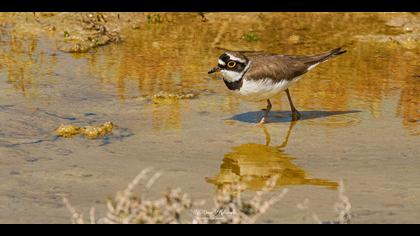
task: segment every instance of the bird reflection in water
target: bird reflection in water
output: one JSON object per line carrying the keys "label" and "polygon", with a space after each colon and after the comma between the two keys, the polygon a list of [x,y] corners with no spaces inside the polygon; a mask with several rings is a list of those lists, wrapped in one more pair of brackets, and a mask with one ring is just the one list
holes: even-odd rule
{"label": "bird reflection in water", "polygon": [[288,143],[289,138],[293,128],[297,123],[291,121],[287,134],[283,143],[278,146],[270,146],[271,137],[266,127],[261,126],[265,134],[266,144],[246,143],[232,148],[231,152],[224,155],[223,163],[220,168],[220,172],[213,178],[206,178],[207,182],[215,185],[218,189],[222,189],[230,185],[239,183],[245,186],[244,189],[256,191],[261,191],[267,186],[267,182],[276,177],[276,182],[274,187],[278,187],[288,185],[309,185],[322,186],[331,189],[337,189],[339,183],[328,180],[310,177],[304,169],[293,163],[294,157],[284,152],[284,149]]}

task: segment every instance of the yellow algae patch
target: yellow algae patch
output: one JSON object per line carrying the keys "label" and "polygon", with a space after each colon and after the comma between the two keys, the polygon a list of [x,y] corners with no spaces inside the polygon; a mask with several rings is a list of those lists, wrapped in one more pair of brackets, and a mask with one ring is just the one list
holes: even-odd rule
{"label": "yellow algae patch", "polygon": [[83,128],[82,131],[83,135],[87,138],[91,139],[95,139],[99,137],[102,137],[112,132],[112,131],[115,126],[112,122],[108,122],[96,127],[92,126],[88,126]]}
{"label": "yellow algae patch", "polygon": [[82,131],[83,130],[79,127],[72,125],[66,125],[62,124],[55,130],[57,134],[57,135],[65,138],[72,137],[81,133]]}
{"label": "yellow algae patch", "polygon": [[111,122],[107,122],[103,124],[98,126],[92,126],[80,127],[73,125],[63,125],[63,124],[55,130],[58,136],[67,138],[72,137],[79,134],[83,134],[86,138],[92,139],[96,139],[97,138],[102,137],[112,132],[112,130],[117,126]]}
{"label": "yellow algae patch", "polygon": [[177,94],[162,92],[160,92],[156,94],[152,96],[151,95],[151,100],[155,103],[169,103],[176,100],[188,99],[192,99],[197,97],[199,95],[192,93],[186,93],[182,94],[182,93]]}

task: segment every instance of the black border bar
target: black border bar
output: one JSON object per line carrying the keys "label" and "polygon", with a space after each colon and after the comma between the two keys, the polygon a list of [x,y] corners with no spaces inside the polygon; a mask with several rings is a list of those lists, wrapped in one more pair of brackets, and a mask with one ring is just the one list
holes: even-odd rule
{"label": "black border bar", "polygon": [[260,11],[264,12],[273,11],[302,11],[306,12],[323,11],[334,11],[338,12],[343,11],[370,12],[379,11],[393,12],[401,11],[418,12],[420,9],[414,0],[171,0],[72,0],[16,0],[2,3],[2,11],[142,11],[151,12],[156,11],[161,12],[165,11],[192,12],[226,11],[233,12]]}

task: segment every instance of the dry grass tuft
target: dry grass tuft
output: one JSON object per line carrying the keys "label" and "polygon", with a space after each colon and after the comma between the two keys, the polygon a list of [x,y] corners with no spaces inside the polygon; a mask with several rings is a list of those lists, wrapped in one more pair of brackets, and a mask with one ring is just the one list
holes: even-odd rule
{"label": "dry grass tuft", "polygon": [[[90,216],[90,223],[113,224],[181,224],[185,223],[200,224],[236,224],[253,223],[273,205],[280,200],[288,192],[284,189],[280,194],[266,201],[263,200],[263,195],[272,189],[277,179],[269,180],[266,187],[263,191],[258,192],[253,198],[249,200],[242,197],[244,186],[238,183],[220,190],[214,200],[214,207],[210,211],[193,208],[202,204],[191,200],[188,196],[179,189],[171,189],[160,198],[155,200],[151,200],[147,199],[143,196],[138,196],[134,194],[134,190],[142,181],[146,181],[144,188],[146,191],[152,187],[154,182],[162,175],[158,172],[148,178],[151,169],[145,169],[130,183],[125,190],[117,193],[114,199],[110,199],[107,204],[107,212],[106,216],[98,219],[95,216],[95,209],[91,207]],[[71,214],[72,223],[77,224],[84,224],[85,222],[83,215],[77,212],[65,197],[63,200]],[[189,219],[184,219],[187,214]]]}
{"label": "dry grass tuft", "polygon": [[245,185],[239,183],[228,186],[220,190],[219,191],[215,198],[213,211],[207,212],[202,212],[202,215],[196,213],[193,223],[204,224],[248,224],[255,223],[259,217],[269,210],[271,206],[282,199],[287,192],[286,188],[279,194],[267,200],[263,200],[263,195],[273,189],[278,178],[276,177],[269,180],[265,188],[261,191],[257,192],[253,198],[249,200],[243,198],[241,194],[245,189]]}
{"label": "dry grass tuft", "polygon": [[350,224],[351,222],[351,204],[349,199],[345,194],[344,184],[343,181],[340,181],[338,191],[338,197],[339,201],[335,203],[334,208],[338,215],[336,220],[330,221],[321,221],[317,215],[312,211],[310,210],[309,205],[309,200],[305,199],[303,203],[297,205],[298,208],[307,212],[313,219],[313,220],[319,224]]}
{"label": "dry grass tuft", "polygon": [[340,181],[339,192],[339,197],[338,195],[339,200],[340,201],[336,203],[334,208],[338,214],[338,217],[337,222],[340,224],[347,224],[351,223],[351,213],[350,215],[351,208],[351,204],[349,198],[344,194],[345,192],[344,185],[343,181]]}

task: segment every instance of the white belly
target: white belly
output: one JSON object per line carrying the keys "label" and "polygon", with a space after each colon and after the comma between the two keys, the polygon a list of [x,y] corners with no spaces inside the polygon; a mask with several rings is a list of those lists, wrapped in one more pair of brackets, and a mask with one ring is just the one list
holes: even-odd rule
{"label": "white belly", "polygon": [[276,83],[272,83],[270,79],[256,81],[254,80],[244,80],[242,86],[237,92],[240,96],[246,100],[253,101],[259,101],[268,99],[273,97],[277,95],[281,92],[285,90],[300,78],[296,78],[291,81],[284,80],[280,82]]}

